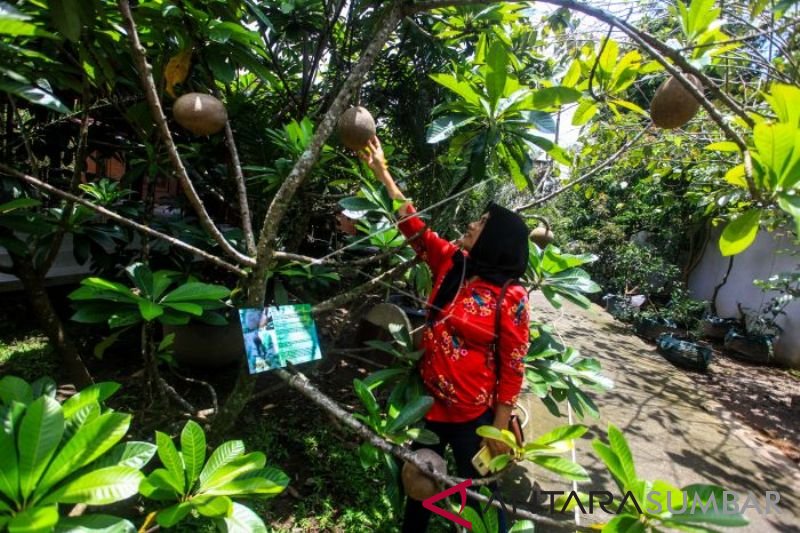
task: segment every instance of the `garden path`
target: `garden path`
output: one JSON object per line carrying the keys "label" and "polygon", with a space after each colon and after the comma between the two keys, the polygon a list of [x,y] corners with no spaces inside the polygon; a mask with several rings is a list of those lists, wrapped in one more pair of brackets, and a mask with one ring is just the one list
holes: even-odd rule
{"label": "garden path", "polygon": [[[636,336],[597,305],[586,311],[567,303],[562,310],[554,310],[540,293],[532,295],[533,318],[554,324],[566,344],[600,360],[605,375],[614,380],[615,388],[607,393],[592,395],[600,411],[600,420],[585,419],[590,431],[576,443],[576,460],[590,472],[591,482],[579,484],[578,491],[607,490],[613,493],[616,508],[622,495],[592,449],[591,440],[598,437],[607,443],[607,425],[611,422],[622,430],[632,450],[638,476],[650,480],[661,479],[679,487],[694,483],[712,483],[740,493],[754,492],[763,510],[765,490],[780,492],[779,514],[760,515],[752,508],[745,512],[750,526],[725,530],[757,533],[780,532],[800,532],[800,468],[777,448],[758,440],[756,432],[738,420],[683,370],[676,367],[660,356],[653,345]],[[528,473],[518,467],[504,483],[504,491],[518,501],[530,498],[530,479],[535,478],[544,490],[571,490],[571,485],[536,467],[530,467]],[[524,402],[531,414],[531,421],[525,431],[527,440],[566,423],[567,419],[553,417],[536,397],[527,394]],[[595,515],[584,514],[580,518],[582,525],[611,519],[595,507]],[[548,530],[537,528],[537,533]]]}

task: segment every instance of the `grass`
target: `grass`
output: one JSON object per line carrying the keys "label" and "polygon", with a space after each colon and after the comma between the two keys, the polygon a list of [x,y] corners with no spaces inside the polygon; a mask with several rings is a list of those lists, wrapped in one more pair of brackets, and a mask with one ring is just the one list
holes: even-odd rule
{"label": "grass", "polygon": [[0,375],[14,375],[32,381],[44,376],[55,376],[58,372],[58,362],[53,350],[45,336],[37,331],[33,331],[23,336],[15,337],[11,336],[0,340]]}

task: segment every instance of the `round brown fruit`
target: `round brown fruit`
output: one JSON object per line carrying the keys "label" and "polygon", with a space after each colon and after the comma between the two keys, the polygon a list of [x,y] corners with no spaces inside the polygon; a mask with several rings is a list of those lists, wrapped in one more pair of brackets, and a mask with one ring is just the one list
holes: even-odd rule
{"label": "round brown fruit", "polygon": [[531,231],[529,238],[533,242],[539,246],[540,248],[544,248],[554,240],[554,235],[552,231],[548,229],[543,226],[539,226]]}
{"label": "round brown fruit", "polygon": [[219,132],[224,128],[228,118],[226,110],[222,102],[213,96],[201,93],[188,93],[178,98],[174,103],[172,112],[176,121],[183,127],[196,135],[211,135]]}
{"label": "round brown fruit", "polygon": [[343,144],[351,150],[358,151],[366,147],[369,140],[376,135],[376,127],[375,122],[372,116],[364,107],[357,106],[350,108],[343,113],[339,119],[338,124],[338,132]]}
{"label": "round brown fruit", "polygon": [[[659,86],[651,102],[650,109],[651,119],[656,126],[666,129],[674,129],[682,126],[694,117],[701,105],[677,79],[670,77]],[[702,93],[703,88],[702,84],[698,78],[690,74],[684,74]]]}
{"label": "round brown fruit", "polygon": [[[406,462],[402,468],[401,477],[406,494],[411,498],[418,501],[422,501],[433,496],[442,490],[439,483],[430,477],[429,477],[413,464]],[[443,458],[432,450],[423,448],[416,451],[415,455],[418,462],[431,464],[435,472],[442,474],[446,474],[446,464]]]}

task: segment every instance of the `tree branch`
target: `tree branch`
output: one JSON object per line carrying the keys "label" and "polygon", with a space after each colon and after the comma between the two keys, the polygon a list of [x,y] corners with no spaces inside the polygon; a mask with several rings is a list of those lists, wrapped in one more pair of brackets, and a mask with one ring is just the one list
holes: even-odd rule
{"label": "tree branch", "polygon": [[401,0],[395,0],[391,5],[377,32],[348,77],[317,128],[308,148],[302,154],[283,183],[270,204],[260,233],[257,250],[257,264],[253,274],[252,294],[248,296],[250,304],[257,304],[259,297],[262,301],[266,284],[266,272],[273,260],[279,226],[296,191],[305,180],[318,159],[325,142],[333,131],[336,122],[361,80],[368,72],[386,41],[403,16]]}
{"label": "tree branch", "polygon": [[[547,201],[580,183],[584,182],[612,164],[618,160],[619,156],[632,147],[648,130],[649,126],[641,129],[638,134],[621,146],[614,154],[582,176],[572,181],[553,192],[541,198],[535,200],[529,203],[514,210],[520,212],[537,206]],[[535,215],[529,217],[537,218]]]}
{"label": "tree branch", "polygon": [[256,253],[256,246],[249,205],[245,179],[243,173],[232,129],[228,120],[225,125],[225,134],[226,144],[229,150],[233,169],[233,176],[237,187],[238,199],[242,229],[244,234],[247,250],[249,255],[254,257]]}
{"label": "tree branch", "polygon": [[131,44],[131,52],[139,73],[142,86],[154,120],[166,146],[168,154],[184,193],[199,219],[201,225],[212,237],[227,255],[232,256],[239,264],[248,264],[250,258],[237,250],[226,240],[209,215],[190,179],[176,147],[167,123],[166,117],[161,106],[152,74],[152,66],[147,62],[145,49],[141,44],[128,0],[118,0],[119,9],[123,17]]}
{"label": "tree branch", "polygon": [[[194,254],[218,266],[244,277],[248,273],[234,265],[227,262],[222,259],[171,236],[160,232],[126,218],[105,208],[54,187],[32,176],[24,174],[0,162],[0,171],[40,189],[44,190],[61,198],[84,206],[115,221],[156,238],[163,240],[177,247]],[[254,264],[253,260],[249,258],[250,266]]]}

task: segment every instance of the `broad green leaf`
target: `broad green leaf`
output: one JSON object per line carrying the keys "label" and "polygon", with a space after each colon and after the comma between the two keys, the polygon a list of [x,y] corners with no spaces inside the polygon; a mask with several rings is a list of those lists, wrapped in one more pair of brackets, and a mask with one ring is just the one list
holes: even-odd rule
{"label": "broad green leaf", "polygon": [[618,488],[622,491],[625,491],[626,481],[626,472],[623,468],[619,459],[609,446],[606,445],[597,439],[594,439],[592,443],[594,451],[601,459],[618,484]]}
{"label": "broad green leaf", "polygon": [[770,94],[765,94],[764,97],[771,107],[777,116],[780,122],[791,124],[800,128],[800,108],[797,104],[800,100],[800,88],[792,85],[780,84],[776,84],[771,85]]}
{"label": "broad green leaf", "polygon": [[109,450],[123,438],[127,432],[131,421],[131,416],[122,413],[108,412],[95,419],[79,428],[69,441],[60,449],[42,478],[36,491],[39,496],[45,494],[48,489],[69,475],[92,462]]}
{"label": "broad green leaf", "polygon": [[529,111],[521,111],[520,115],[528,124],[533,126],[538,130],[545,133],[551,134],[555,133],[556,126],[552,114],[542,111],[531,110]]}
{"label": "broad green leaf", "polygon": [[81,25],[79,0],[50,0],[50,6],[52,18],[55,25],[61,34],[71,41],[78,42],[80,38],[82,23]]}
{"label": "broad green leaf", "polygon": [[536,456],[529,459],[533,462],[544,468],[553,472],[566,479],[578,481],[589,481],[589,476],[584,468],[568,459],[562,457],[548,456]]}
{"label": "broad green leaf", "polygon": [[178,287],[163,297],[160,303],[194,302],[206,300],[220,300],[226,298],[230,295],[230,290],[220,285],[214,285],[196,282],[189,282]]}
{"label": "broad green leaf", "polygon": [[511,460],[511,456],[508,454],[501,454],[492,458],[488,466],[491,472],[498,472],[506,467]]}
{"label": "broad green leaf", "polygon": [[141,483],[138,491],[149,499],[165,501],[173,501],[184,495],[181,489],[181,480],[177,479],[167,470],[163,468],[157,468],[148,475]]}
{"label": "broad green leaf", "polygon": [[504,429],[502,430],[493,426],[485,425],[486,426],[481,426],[475,431],[479,436],[500,441],[513,449],[517,448],[516,438],[512,432]]}
{"label": "broad green leaf", "polygon": [[647,530],[645,525],[637,519],[638,517],[631,515],[617,515],[602,527],[602,533],[645,533]]}
{"label": "broad green leaf", "polygon": [[517,520],[513,525],[509,531],[509,533],[535,533],[535,528],[534,523],[529,520]]}
{"label": "broad green leaf", "polygon": [[740,164],[734,167],[733,167],[727,171],[724,178],[726,182],[730,184],[741,188],[747,191],[748,187],[746,179],[745,172],[745,168],[744,164]]}
{"label": "broad green leaf", "polygon": [[181,435],[181,450],[186,469],[187,486],[191,490],[201,471],[205,462],[206,452],[206,438],[203,430],[196,422],[189,420],[183,428]]}
{"label": "broad green leaf", "polygon": [[[469,530],[473,533],[494,533],[489,530],[484,523],[483,519],[477,510],[469,506],[465,506],[460,516],[471,524],[471,529]],[[457,511],[460,506],[455,509]]]}
{"label": "broad green leaf", "polygon": [[722,141],[718,142],[712,143],[706,146],[705,150],[711,151],[728,152],[738,152],[739,148],[737,144],[733,142],[729,141]]}
{"label": "broad green leaf", "polygon": [[161,526],[165,528],[171,527],[177,524],[188,515],[192,508],[192,502],[181,502],[158,512],[156,516],[156,522]]}
{"label": "broad green leaf", "polygon": [[104,505],[120,501],[136,494],[143,477],[138,470],[124,466],[116,466],[95,470],[62,484],[45,498],[42,503],[84,503],[88,505]]}
{"label": "broad green leaf", "polygon": [[655,480],[648,488],[647,493],[644,494],[645,500],[639,504],[644,512],[650,514],[660,514],[668,511],[668,509],[681,509],[683,502],[683,495],[681,489],[666,482],[661,480]]}
{"label": "broad green leaf", "polygon": [[[16,415],[11,411],[15,408],[4,406],[0,408],[0,493],[6,496],[9,501],[17,501],[19,496],[19,473],[17,447],[15,436],[16,424],[18,420],[19,414]],[[16,408],[20,413],[24,411],[25,407],[22,403],[16,403]]]}
{"label": "broad green leaf", "polygon": [[458,129],[475,121],[478,117],[471,115],[450,114],[436,119],[432,122],[428,129],[426,137],[426,141],[431,144],[437,143],[447,139]]}
{"label": "broad green leaf", "polygon": [[572,121],[572,126],[581,126],[587,122],[596,114],[599,109],[596,103],[590,99],[585,99],[580,102],[574,113]]}
{"label": "broad green leaf", "polygon": [[429,76],[437,83],[445,87],[458,95],[467,102],[477,106],[480,98],[479,95],[467,81],[459,80],[454,76],[449,74],[433,74]]}
{"label": "broad green leaf", "polygon": [[613,71],[618,62],[619,50],[618,43],[614,40],[609,38],[604,41],[604,44],[600,44],[603,51],[599,58],[598,65],[599,69],[606,74],[602,79],[608,79]]}
{"label": "broad green leaf", "polygon": [[55,533],[136,533],[137,530],[132,523],[127,520],[113,516],[98,514],[87,514],[79,517],[65,517],[60,519],[56,527]]}
{"label": "broad green leaf", "polygon": [[154,299],[153,294],[154,285],[153,274],[149,267],[142,263],[135,263],[125,269],[126,273],[140,291],[140,295],[144,298],[150,300]]}
{"label": "broad green leaf", "polygon": [[485,79],[486,87],[491,108],[495,109],[499,99],[503,94],[507,76],[508,54],[505,45],[498,41],[494,41],[491,45],[488,52],[486,66],[488,70]]}
{"label": "broad green leaf", "polygon": [[139,310],[144,320],[149,321],[153,320],[164,314],[164,309],[159,305],[144,299],[140,299],[137,303],[138,303]]}
{"label": "broad green leaf", "polygon": [[406,431],[406,436],[418,443],[426,445],[433,445],[439,443],[439,437],[434,432],[424,428],[412,428]]}
{"label": "broad green leaf", "polygon": [[594,262],[598,260],[598,256],[593,254],[574,254],[560,253],[550,245],[545,250],[541,262],[541,268],[543,271],[553,275],[566,270]]}
{"label": "broad green leaf", "polygon": [[120,387],[120,383],[110,382],[102,382],[88,386],[68,399],[62,406],[65,419],[69,419],[79,410],[88,405],[95,403],[101,403],[114,394]]}
{"label": "broad green leaf", "polygon": [[536,438],[532,442],[540,444],[550,444],[559,441],[578,438],[585,434],[588,429],[586,426],[580,425],[565,425],[557,428],[547,433]]}
{"label": "broad green leaf", "polygon": [[230,463],[234,459],[244,454],[245,448],[243,442],[238,440],[227,441],[215,449],[199,476],[200,485],[205,485],[207,481],[220,467]]}
{"label": "broad green leaf", "polygon": [[730,256],[738,254],[742,252],[750,246],[755,240],[759,228],[761,211],[758,209],[752,209],[740,215],[734,220],[728,223],[723,231],[719,241],[720,250],[723,256]]}
{"label": "broad green leaf", "polygon": [[128,442],[119,443],[92,464],[92,468],[102,468],[115,465],[120,466],[127,466],[136,469],[141,469],[150,461],[157,451],[157,445],[148,442],[136,441],[126,441]]}
{"label": "broad green leaf", "polygon": [[48,397],[40,397],[29,405],[25,414],[21,421],[18,434],[19,472],[19,482],[21,496],[26,499],[31,495],[61,440],[64,429],[64,416],[60,405],[55,400]]}
{"label": "broad green leaf", "polygon": [[41,203],[41,201],[35,199],[29,198],[19,198],[14,200],[0,204],[0,214],[3,214],[11,212],[17,209],[25,209],[39,206]]}
{"label": "broad green leaf", "polygon": [[52,531],[59,519],[58,510],[56,505],[38,506],[27,509],[17,514],[8,522],[7,528],[8,533],[47,533]]}
{"label": "broad green leaf", "polygon": [[627,100],[617,98],[609,100],[614,104],[634,112],[642,116],[649,116],[649,113],[642,108],[636,104]]}
{"label": "broad green leaf", "polygon": [[800,236],[800,198],[796,195],[778,194],[778,204],[782,210],[791,215],[795,223],[796,233]]}
{"label": "broad green leaf", "polygon": [[416,398],[402,408],[399,414],[390,422],[386,428],[386,433],[390,435],[396,433],[402,429],[419,421],[430,409],[433,404],[433,398],[429,396],[421,396]]}
{"label": "broad green leaf", "polygon": [[230,516],[223,519],[218,519],[216,522],[218,529],[223,533],[267,533],[266,527],[257,514],[244,505],[238,503],[234,503]]}
{"label": "broad green leaf", "polygon": [[366,409],[371,419],[378,419],[380,415],[378,404],[373,394],[370,390],[364,383],[357,379],[354,379],[353,383],[354,389],[359,398]]}
{"label": "broad green leaf", "polygon": [[580,61],[576,59],[572,61],[572,62],[567,72],[564,76],[562,80],[561,85],[569,88],[573,88],[577,83],[580,77],[581,71]]}
{"label": "broad green leaf", "polygon": [[754,127],[754,142],[758,152],[759,160],[767,168],[769,177],[768,183],[769,189],[773,190],[780,186],[785,190],[789,190],[800,181],[800,128],[795,124],[780,123],[776,124],[761,123]]}
{"label": "broad green leaf", "polygon": [[16,401],[26,405],[30,404],[33,400],[33,390],[28,382],[16,376],[8,375],[0,379],[0,399],[3,404],[9,405],[13,402]]}
{"label": "broad green leaf", "polygon": [[282,493],[288,484],[289,479],[281,472],[284,478],[276,482],[265,477],[258,477],[248,475],[234,479],[224,484],[203,492],[204,495],[224,496],[265,495],[276,495]]}
{"label": "broad green leaf", "polygon": [[216,496],[218,497],[202,498],[197,498],[193,499],[194,508],[203,516],[211,518],[217,518],[226,517],[231,513],[233,502],[226,496]]}
{"label": "broad green leaf", "polygon": [[212,494],[212,490],[217,489],[227,484],[240,476],[254,471],[263,469],[266,462],[266,458],[262,452],[252,452],[235,458],[219,468],[202,483],[198,491],[202,493]]}
{"label": "broad green leaf", "polygon": [[185,468],[183,459],[177,450],[171,438],[162,432],[156,431],[156,437],[157,451],[159,458],[166,469],[178,484],[179,493],[185,494],[187,490],[185,476]]}
{"label": "broad green leaf", "polygon": [[363,384],[367,386],[371,390],[375,389],[388,382],[390,382],[403,376],[408,374],[408,370],[404,368],[387,368],[372,373],[363,380]]}
{"label": "broad green leaf", "polygon": [[626,482],[631,482],[637,478],[635,470],[634,460],[629,447],[625,438],[621,431],[613,424],[609,424],[608,431],[608,436],[610,447],[617,457],[624,473]]}
{"label": "broad green leaf", "polygon": [[557,107],[578,101],[581,96],[581,92],[573,88],[558,86],[539,89],[535,91],[532,96],[532,104],[535,109],[546,110],[553,107]]}

